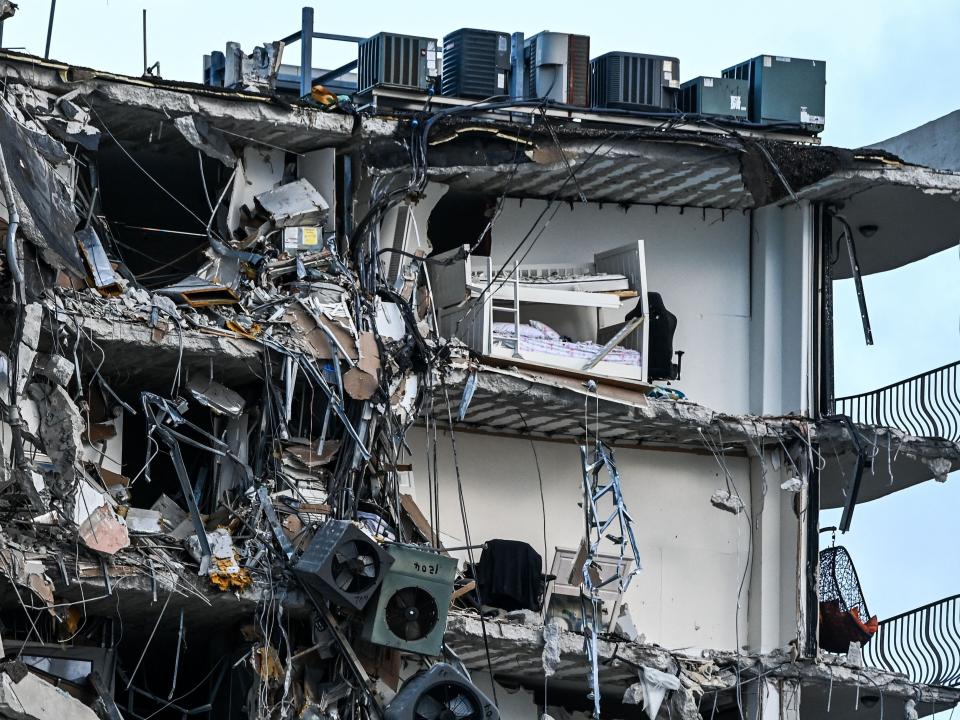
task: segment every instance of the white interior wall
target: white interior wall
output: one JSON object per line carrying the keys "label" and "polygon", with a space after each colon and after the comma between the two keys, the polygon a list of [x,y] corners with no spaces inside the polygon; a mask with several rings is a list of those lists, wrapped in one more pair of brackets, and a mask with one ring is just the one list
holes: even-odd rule
{"label": "white interior wall", "polygon": [[323,227],[327,233],[336,231],[336,150],[332,148],[325,148],[303,154],[298,157],[298,177],[308,180],[329,204],[329,212]]}
{"label": "white interior wall", "polygon": [[[633,206],[626,212],[614,204],[562,205],[525,259],[527,263],[592,262],[594,253],[644,239],[649,290],[660,292],[667,308],[679,318],[673,348],[684,351],[682,380],[675,385],[696,402],[728,412],[743,413],[749,408],[749,220],[743,213],[689,208],[682,212],[676,207]],[[523,237],[544,207],[546,201],[509,199],[493,230],[493,258],[498,268]],[[556,324],[559,332],[580,339],[596,339],[596,313],[586,309],[573,312],[564,308],[536,308],[537,319]],[[613,313],[602,322],[612,324],[620,319]],[[633,307],[633,301],[626,301],[620,317]]]}
{"label": "white interior wall", "polygon": [[809,287],[812,258],[812,230],[809,202],[800,205],[770,206],[756,211],[754,216],[752,303],[753,311],[750,326],[750,412],[757,414],[779,415],[789,413],[801,413],[809,410],[809,352],[811,299]]}
{"label": "white interior wall", "polygon": [[[729,457],[726,463],[749,510],[738,516],[713,508],[709,500],[714,491],[725,486],[717,461],[709,455],[618,448],[615,454],[627,506],[632,515],[643,566],[623,598],[639,631],[649,641],[671,648],[735,648],[735,626],[739,624],[742,645],[747,640],[747,578],[738,612],[738,591],[748,557],[750,488],[748,459]],[[474,544],[496,538],[523,540],[544,555],[544,530],[537,470],[530,441],[459,432],[456,442],[471,540]],[[542,474],[546,517],[546,569],[551,565],[555,547],[576,549],[584,532],[581,499],[581,463],[578,446],[568,443],[535,442]],[[455,472],[448,434],[440,434],[438,444],[441,533],[461,545],[466,541],[459,506]],[[413,461],[418,483],[416,498],[425,514],[429,514],[425,455],[420,451]]]}

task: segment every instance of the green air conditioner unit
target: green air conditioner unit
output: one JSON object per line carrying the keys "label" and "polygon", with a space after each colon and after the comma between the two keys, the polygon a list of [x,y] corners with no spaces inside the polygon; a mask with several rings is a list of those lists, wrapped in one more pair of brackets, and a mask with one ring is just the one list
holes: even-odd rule
{"label": "green air conditioner unit", "polygon": [[685,113],[744,120],[748,120],[748,106],[749,86],[748,81],[734,78],[719,78],[702,76],[686,82],[680,86],[678,105],[680,110]]}
{"label": "green air conditioner unit", "polygon": [[755,123],[799,128],[816,134],[824,129],[825,117],[825,88],[826,82],[825,63],[820,61],[769,55],[762,55],[729,68],[722,72],[723,77],[745,80],[749,83],[749,93],[748,108],[750,120]]}
{"label": "green air conditioner unit", "polygon": [[389,545],[386,551],[394,561],[382,583],[377,601],[368,607],[362,635],[369,642],[434,657],[440,652],[457,568],[457,559],[399,545]]}

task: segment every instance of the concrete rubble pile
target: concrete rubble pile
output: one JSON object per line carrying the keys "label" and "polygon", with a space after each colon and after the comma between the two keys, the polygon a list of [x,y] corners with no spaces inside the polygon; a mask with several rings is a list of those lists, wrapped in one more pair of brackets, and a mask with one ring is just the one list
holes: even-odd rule
{"label": "concrete rubble pile", "polygon": [[[250,717],[378,716],[414,658],[439,655],[457,563],[431,547],[429,530],[414,503],[398,493],[407,433],[448,349],[433,331],[421,257],[408,257],[396,283],[381,278],[373,222],[416,187],[382,201],[343,245],[322,229],[331,211],[327,199],[305,178],[260,185],[245,173],[243,154],[188,114],[175,120],[184,137],[219,164],[193,270],[165,283],[141,281],[123,261],[123,246],[117,226],[104,212],[96,172],[102,133],[81,90],[59,95],[8,80],[0,105],[4,214],[7,353],[2,356],[4,429],[0,498],[5,640],[19,648],[1,671],[0,718],[92,717],[138,717],[191,714],[215,704],[234,704]],[[374,608],[389,567],[441,576],[437,596],[447,598],[417,625],[418,607]],[[383,623],[401,622],[418,655],[405,655],[376,639]],[[86,671],[75,669],[86,645],[98,648]],[[156,686],[157,675],[166,674],[167,689]]]}

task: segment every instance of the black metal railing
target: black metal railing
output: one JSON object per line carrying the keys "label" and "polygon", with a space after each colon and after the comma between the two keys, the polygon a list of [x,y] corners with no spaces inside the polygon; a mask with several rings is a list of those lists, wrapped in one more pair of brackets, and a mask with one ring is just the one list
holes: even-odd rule
{"label": "black metal railing", "polygon": [[834,414],[849,415],[855,423],[894,428],[916,436],[942,438],[960,443],[960,389],[957,384],[960,379],[960,361],[953,363],[869,392],[834,399]]}
{"label": "black metal railing", "polygon": [[956,595],[882,621],[876,634],[863,648],[864,661],[869,666],[903,674],[916,683],[953,687],[960,687],[960,595]]}

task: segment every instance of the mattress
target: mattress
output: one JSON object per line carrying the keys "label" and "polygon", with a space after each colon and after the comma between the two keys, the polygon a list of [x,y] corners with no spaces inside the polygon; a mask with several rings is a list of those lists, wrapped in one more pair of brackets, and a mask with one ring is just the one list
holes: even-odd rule
{"label": "mattress", "polygon": [[[579,359],[586,361],[595,356],[602,346],[592,342],[574,342],[542,337],[531,337],[521,334],[519,351],[538,352],[559,357]],[[641,365],[642,356],[640,352],[627,348],[615,347],[603,358],[604,362],[637,366]],[[511,349],[514,347],[515,337],[513,333],[502,332],[495,329],[493,333],[493,340]]]}
{"label": "mattress", "polygon": [[[628,277],[618,274],[564,275],[538,275],[524,273],[521,267],[520,286],[554,290],[590,292],[612,292],[630,290]],[[479,284],[485,284],[488,280],[485,272],[474,272],[472,278],[473,282]],[[513,283],[512,278],[505,283]],[[502,278],[497,283],[503,282]]]}

